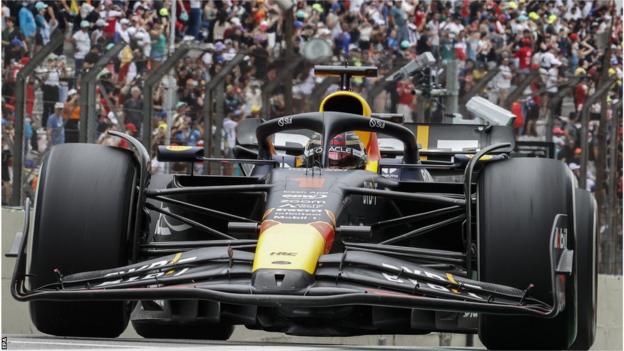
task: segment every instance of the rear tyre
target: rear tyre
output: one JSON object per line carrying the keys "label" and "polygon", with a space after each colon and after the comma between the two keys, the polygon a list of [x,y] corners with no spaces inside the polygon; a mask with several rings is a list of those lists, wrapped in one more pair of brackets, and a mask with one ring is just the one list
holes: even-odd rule
{"label": "rear tyre", "polygon": [[575,199],[576,245],[575,249],[577,280],[577,306],[578,320],[577,335],[571,349],[580,350],[588,350],[592,345],[595,339],[597,312],[597,256],[596,251],[597,247],[596,224],[596,203],[592,195],[587,191],[583,189],[575,189]]}
{"label": "rear tyre", "polygon": [[[32,289],[58,281],[58,276],[52,270],[57,269],[64,275],[78,272],[112,268],[128,264],[128,236],[132,209],[133,189],[137,172],[130,151],[91,144],[65,144],[53,147],[47,155],[42,165],[36,203],[30,271]],[[44,333],[60,336],[100,337],[116,337],[124,331],[128,323],[129,307],[126,302],[77,302],[35,301],[30,303],[31,319],[38,330]]]}
{"label": "rear tyre", "polygon": [[[564,164],[555,160],[531,158],[517,158],[488,165],[481,174],[478,191],[479,240],[480,250],[480,280],[524,289],[531,284],[535,286],[531,291],[531,296],[552,304],[549,254],[550,246],[549,241],[554,218],[558,214],[571,214],[572,192],[572,183]],[[565,310],[553,319],[482,314],[480,318],[479,335],[484,345],[491,349],[567,349],[573,340],[575,326],[573,289],[567,289]],[[574,286],[568,278],[568,286]]]}
{"label": "rear tyre", "polygon": [[145,338],[170,339],[195,339],[218,340],[227,340],[232,335],[234,327],[231,325],[203,323],[202,322],[178,324],[172,323],[166,323],[154,321],[131,321],[136,333]]}

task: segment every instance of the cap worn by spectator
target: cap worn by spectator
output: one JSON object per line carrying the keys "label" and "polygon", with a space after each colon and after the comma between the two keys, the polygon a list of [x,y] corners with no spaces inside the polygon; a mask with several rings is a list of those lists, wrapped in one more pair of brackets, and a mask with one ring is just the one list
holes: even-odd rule
{"label": "cap worn by spectator", "polygon": [[73,96],[71,95],[77,94],[77,90],[75,89],[70,89],[68,92],[68,96]]}
{"label": "cap worn by spectator", "polygon": [[557,16],[553,14],[552,14],[548,16],[547,21],[548,24],[552,24],[556,22],[557,20]]}
{"label": "cap worn by spectator", "polygon": [[534,11],[533,11],[528,14],[528,16],[529,18],[534,21],[538,21],[540,17],[538,13]]}
{"label": "cap worn by spectator", "polygon": [[83,20],[82,22],[81,20],[80,27],[83,28],[89,28],[90,26],[90,22],[89,22],[85,20]]}
{"label": "cap worn by spectator", "polygon": [[581,169],[580,168],[580,166],[576,163],[570,163],[568,166],[572,171],[577,170]]}
{"label": "cap worn by spectator", "polygon": [[36,10],[40,10],[44,9],[48,7],[48,5],[43,3],[43,2],[40,1],[35,4],[35,6]]}
{"label": "cap worn by spectator", "polygon": [[178,102],[177,102],[176,106],[176,110],[178,110],[184,107],[188,106],[186,102],[180,101]]}
{"label": "cap worn by spectator", "polygon": [[123,25],[127,25],[131,22],[126,18],[124,18],[120,20],[120,24]]}
{"label": "cap worn by spectator", "polygon": [[137,132],[138,131],[136,126],[132,123],[127,123],[125,127],[127,131],[133,134]]}
{"label": "cap worn by spectator", "polygon": [[106,21],[102,19],[98,19],[95,24],[96,24],[97,27],[105,27],[107,25]]}
{"label": "cap worn by spectator", "polygon": [[55,105],[55,109],[63,109],[64,107],[64,103],[60,102],[56,102]]}

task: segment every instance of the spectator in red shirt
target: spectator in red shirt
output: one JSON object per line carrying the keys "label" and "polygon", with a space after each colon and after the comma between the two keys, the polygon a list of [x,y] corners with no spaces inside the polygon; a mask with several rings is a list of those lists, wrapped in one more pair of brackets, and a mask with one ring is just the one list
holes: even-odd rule
{"label": "spectator in red shirt", "polygon": [[583,72],[579,72],[581,79],[577,85],[576,85],[574,94],[575,108],[576,113],[580,113],[584,105],[586,98],[588,90],[587,80],[587,76]]}
{"label": "spectator in red shirt", "polygon": [[424,5],[420,2],[416,11],[414,23],[416,26],[419,32],[423,32],[422,31],[426,23],[426,19],[428,12],[424,11],[423,8]]}
{"label": "spectator in red shirt", "polygon": [[[412,114],[413,108],[414,96],[412,92],[414,88],[413,84],[408,80],[402,80],[397,83],[397,92],[398,96],[397,113],[398,113],[403,115],[405,122],[413,122],[413,118]],[[419,118],[423,118],[423,116],[419,116]]]}
{"label": "spectator in red shirt", "polygon": [[527,74],[530,68],[531,64],[532,51],[531,47],[531,43],[529,39],[524,38],[521,43],[521,48],[516,52],[515,57],[518,59],[519,71],[522,74]]}

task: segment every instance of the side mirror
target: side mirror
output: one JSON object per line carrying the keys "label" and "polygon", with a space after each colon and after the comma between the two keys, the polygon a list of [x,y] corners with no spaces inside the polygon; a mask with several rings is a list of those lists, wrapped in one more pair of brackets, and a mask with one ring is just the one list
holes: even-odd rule
{"label": "side mirror", "polygon": [[295,156],[302,155],[304,152],[305,147],[299,143],[296,142],[286,141],[284,147],[276,147],[276,149],[281,149],[285,150],[286,154],[289,155]]}

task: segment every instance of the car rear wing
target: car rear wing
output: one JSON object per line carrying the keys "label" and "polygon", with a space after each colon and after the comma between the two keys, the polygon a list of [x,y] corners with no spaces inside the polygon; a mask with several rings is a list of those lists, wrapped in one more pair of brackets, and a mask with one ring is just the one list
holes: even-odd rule
{"label": "car rear wing", "polygon": [[340,77],[340,86],[342,90],[350,90],[350,85],[351,77],[355,76],[358,77],[377,77],[378,73],[377,67],[373,66],[341,66],[319,65],[314,66],[314,72],[315,76],[336,76]]}

